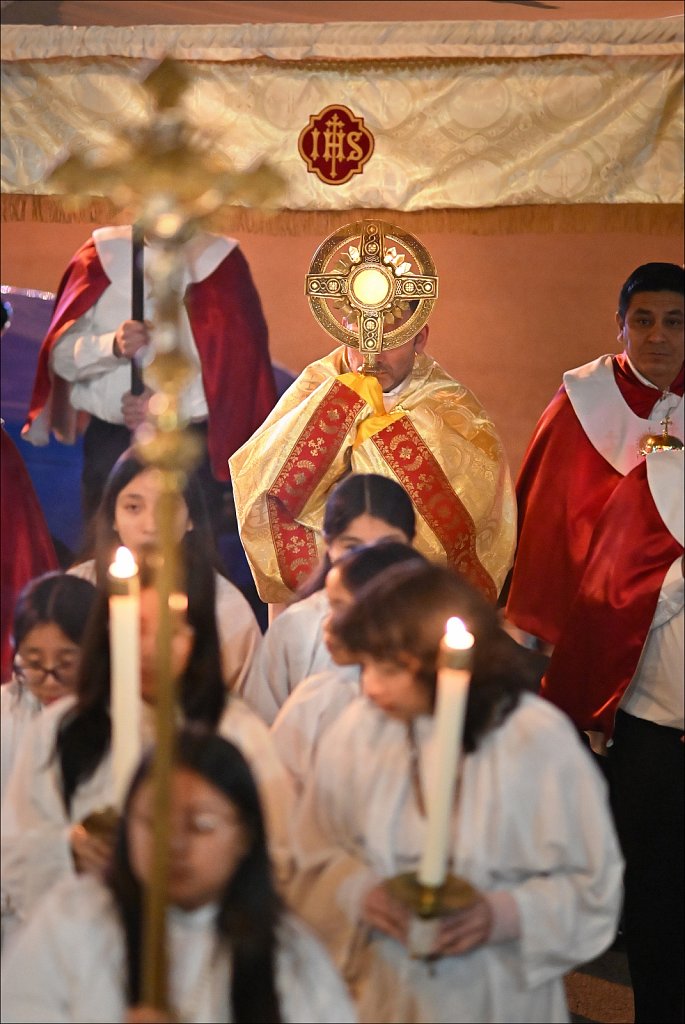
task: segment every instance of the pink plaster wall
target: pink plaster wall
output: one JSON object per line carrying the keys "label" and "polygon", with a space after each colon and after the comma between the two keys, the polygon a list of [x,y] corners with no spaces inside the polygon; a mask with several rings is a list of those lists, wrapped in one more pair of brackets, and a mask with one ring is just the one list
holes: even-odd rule
{"label": "pink plaster wall", "polygon": [[[473,390],[497,425],[515,474],[538,416],[558,386],[563,370],[615,349],[616,331],[613,319],[618,291],[624,279],[640,263],[656,260],[683,262],[682,235],[649,235],[610,232],[605,234],[534,234],[496,235],[420,234],[435,260],[440,278],[440,294],[431,322],[430,351],[446,370]],[[242,234],[241,242],[261,295],[269,326],[273,359],[294,372],[333,347],[313,319],[303,294],[304,275],[322,235],[272,236],[264,234]],[[2,236],[2,284],[54,291],[66,262],[95,224],[5,223]]]}

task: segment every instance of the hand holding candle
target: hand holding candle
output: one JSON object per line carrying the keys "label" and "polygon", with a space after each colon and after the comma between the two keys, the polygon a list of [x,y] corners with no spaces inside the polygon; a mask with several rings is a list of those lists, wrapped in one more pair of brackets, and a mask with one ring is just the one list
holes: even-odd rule
{"label": "hand holding candle", "polygon": [[426,795],[427,811],[427,828],[426,841],[418,873],[418,882],[425,887],[437,888],[443,885],[445,878],[457,769],[462,743],[464,723],[471,675],[473,636],[460,618],[449,618],[441,645],[438,665],[435,713],[436,771],[434,785]]}
{"label": "hand holding candle", "polygon": [[134,557],[126,547],[119,547],[109,571],[110,598],[109,603],[110,627],[110,671],[111,685],[110,712],[112,727],[112,739],[111,744],[116,806],[120,809],[129,782],[141,755],[140,606],[138,572]]}

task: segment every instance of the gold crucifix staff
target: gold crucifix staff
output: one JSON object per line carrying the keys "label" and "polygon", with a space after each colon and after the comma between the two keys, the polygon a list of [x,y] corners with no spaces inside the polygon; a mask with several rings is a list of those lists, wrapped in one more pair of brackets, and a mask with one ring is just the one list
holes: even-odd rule
{"label": "gold crucifix staff", "polygon": [[160,475],[162,494],[158,508],[160,559],[156,582],[159,599],[156,705],[156,742],[152,776],[154,811],[153,868],[146,892],[143,934],[142,1001],[165,1012],[174,1012],[169,1005],[166,934],[170,836],[170,784],[173,765],[178,702],[171,670],[171,634],[178,582],[178,553],[174,533],[176,511],[185,480],[200,454],[180,415],[179,397],[192,375],[191,363],[180,350],[178,324],[182,299],[183,248],[201,224],[231,198],[259,206],[269,202],[281,186],[281,179],[264,164],[252,172],[238,173],[220,159],[195,126],[188,122],[180,102],[190,80],[178,64],[166,59],[143,81],[150,109],[147,123],[122,127],[104,155],[71,156],[51,174],[50,185],[73,196],[82,196],[94,187],[120,207],[135,210],[135,220],[151,244],[146,273],[150,278],[155,308],[151,333],[155,357],[144,372],[144,379],[155,391],[149,402],[148,420],[136,430],[136,450]]}

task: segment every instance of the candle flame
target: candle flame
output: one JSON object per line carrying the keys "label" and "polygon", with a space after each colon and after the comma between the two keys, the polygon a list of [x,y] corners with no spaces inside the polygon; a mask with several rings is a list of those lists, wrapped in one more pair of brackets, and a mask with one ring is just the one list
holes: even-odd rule
{"label": "candle flame", "polygon": [[187,594],[180,592],[174,592],[169,595],[168,604],[171,612],[184,613],[188,610],[188,599]]}
{"label": "candle flame", "polygon": [[132,552],[124,546],[120,546],[115,553],[115,558],[109,569],[110,575],[118,579],[128,579],[134,577],[137,573],[137,566]]}
{"label": "candle flame", "polygon": [[465,650],[471,648],[474,643],[474,636],[467,629],[463,620],[457,617],[452,617],[447,620],[444,642],[449,648],[456,650]]}

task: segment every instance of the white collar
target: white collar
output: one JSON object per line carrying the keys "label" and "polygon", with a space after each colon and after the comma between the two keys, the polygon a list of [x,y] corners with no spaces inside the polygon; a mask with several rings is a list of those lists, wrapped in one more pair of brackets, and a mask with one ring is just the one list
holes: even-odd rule
{"label": "white collar", "polygon": [[[611,355],[604,355],[589,363],[564,373],[563,380],[568,398],[589,441],[598,452],[620,475],[625,475],[641,462],[643,457],[639,453],[640,441],[646,433],[660,433],[656,425],[663,414],[654,410],[649,418],[643,419],[634,413],[623,397],[615,381]],[[684,410],[683,399],[674,395],[671,420],[671,432],[682,440],[684,428],[683,420]],[[655,404],[660,401],[658,388],[655,392]]]}
{"label": "white collar", "polygon": [[393,397],[397,396],[407,388],[412,377],[412,372],[410,372],[400,383],[390,390],[382,392],[385,398]]}
{"label": "white collar", "polygon": [[632,371],[640,382],[653,389],[660,391],[663,389],[658,388],[655,384],[642,375],[638,369],[637,369],[628,355],[626,351],[624,353],[626,360]]}

